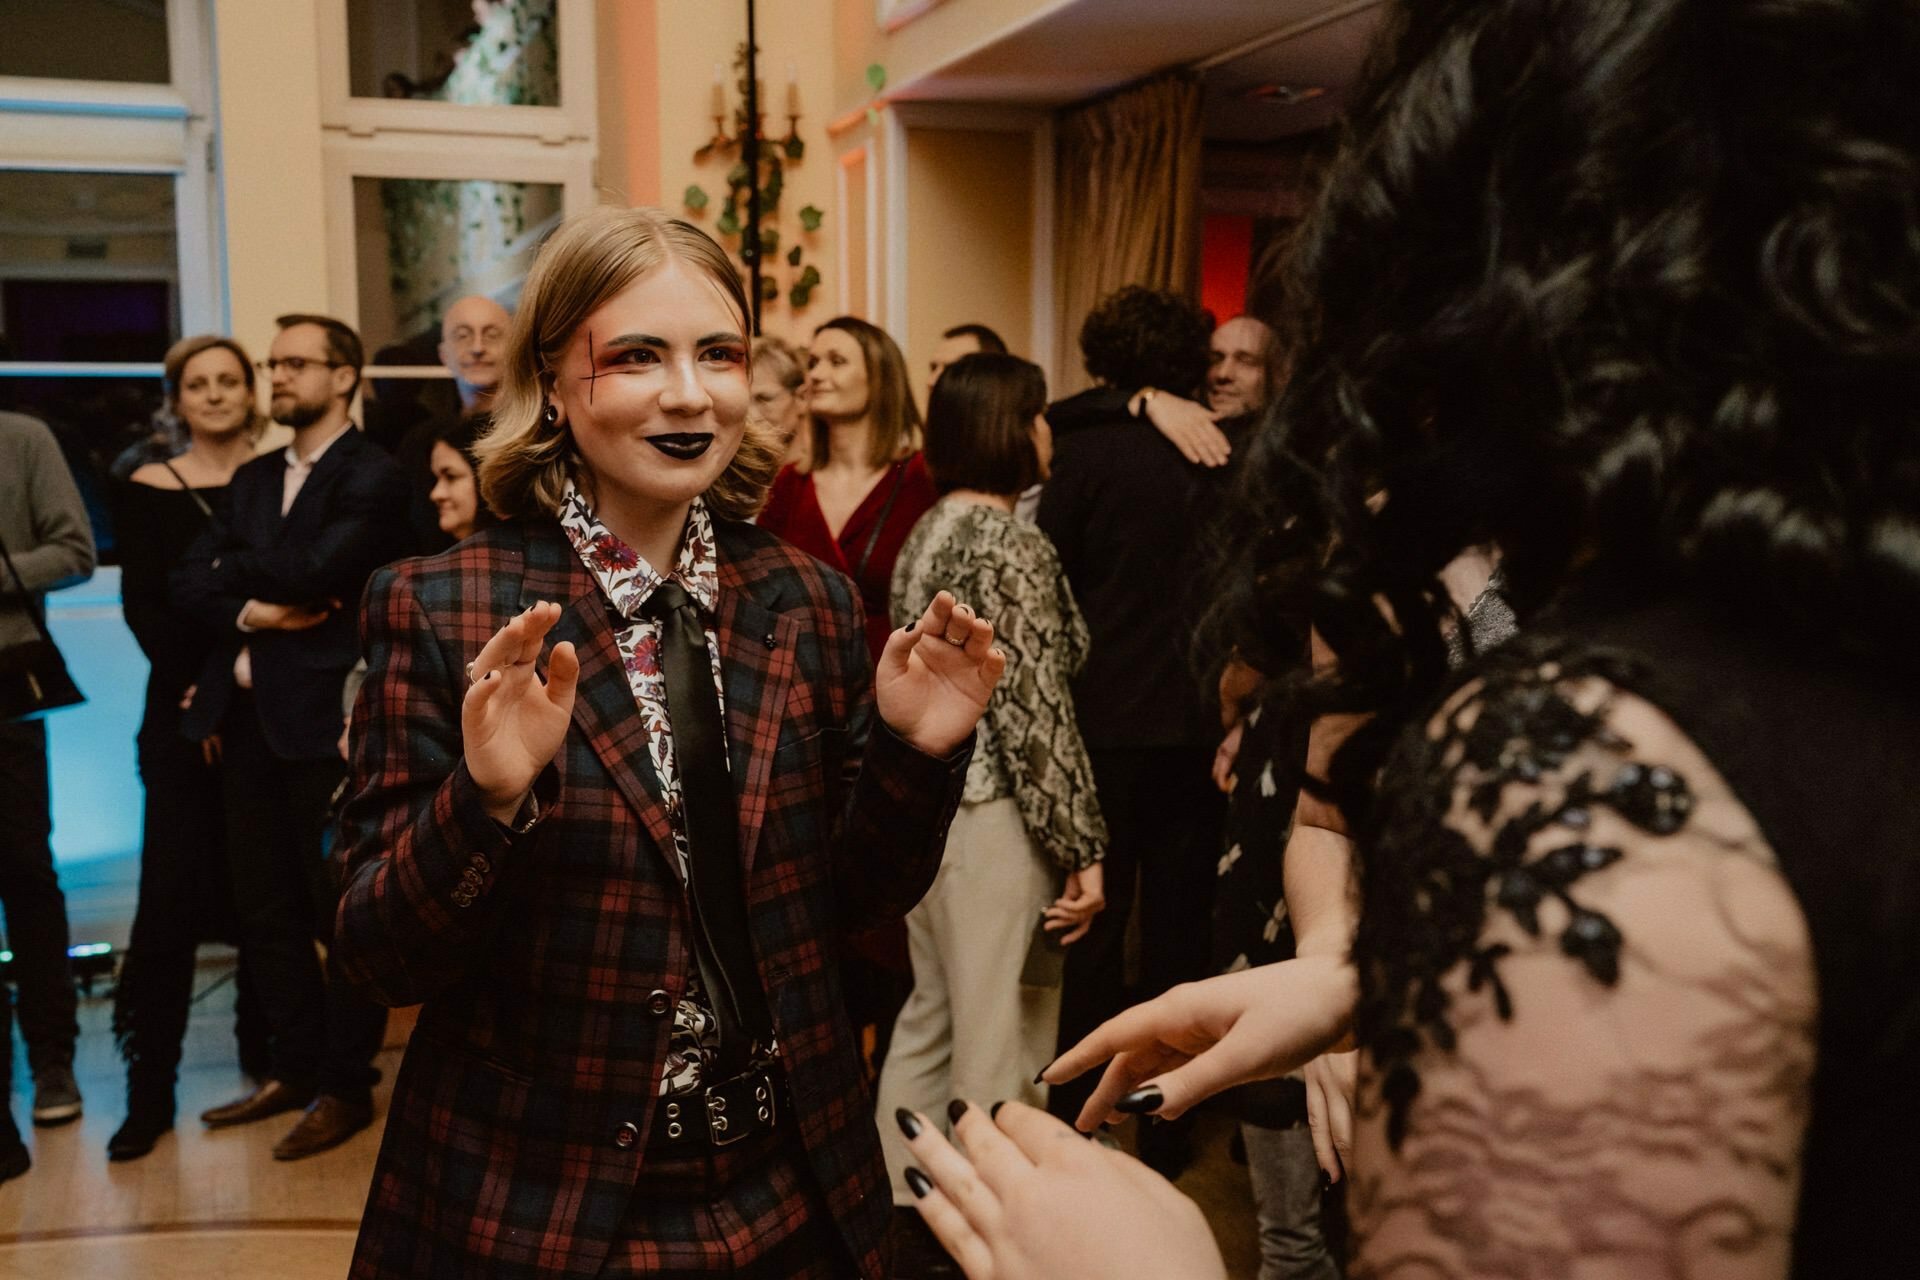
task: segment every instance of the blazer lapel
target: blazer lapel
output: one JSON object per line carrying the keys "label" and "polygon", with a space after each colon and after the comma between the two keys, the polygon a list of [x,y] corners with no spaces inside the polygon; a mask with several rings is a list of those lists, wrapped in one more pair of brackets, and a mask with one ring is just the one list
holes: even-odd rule
{"label": "blazer lapel", "polygon": [[568,640],[574,643],[581,667],[572,717],[586,735],[590,745],[664,857],[673,849],[671,828],[647,749],[647,736],[629,684],[605,600],[557,526],[542,524],[530,528],[521,609],[540,600],[566,602],[561,616],[549,634],[549,646]]}
{"label": "blazer lapel", "polygon": [[794,670],[799,624],[787,615],[771,612],[747,593],[723,560],[716,627],[724,686],[731,772],[738,803],[738,830],[744,869],[752,871],[757,842],[766,814],[771,767]]}
{"label": "blazer lapel", "polygon": [[[307,476],[293,502],[281,518],[284,523],[290,523],[296,514],[320,501],[336,476],[350,466],[353,456],[364,442],[358,427],[350,425],[345,432],[328,447]],[[277,506],[280,495],[277,491],[274,496]]]}

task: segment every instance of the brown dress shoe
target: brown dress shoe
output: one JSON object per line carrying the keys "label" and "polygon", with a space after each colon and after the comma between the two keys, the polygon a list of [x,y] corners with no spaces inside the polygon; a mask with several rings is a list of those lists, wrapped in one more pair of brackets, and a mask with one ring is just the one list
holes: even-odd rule
{"label": "brown dress shoe", "polygon": [[250,1123],[307,1106],[314,1096],[313,1088],[292,1086],[275,1079],[269,1079],[249,1095],[203,1112],[200,1119],[212,1129]]}
{"label": "brown dress shoe", "polygon": [[371,1102],[355,1102],[324,1094],[314,1100],[300,1120],[273,1148],[274,1159],[281,1161],[298,1160],[336,1147],[370,1125],[374,1116]]}

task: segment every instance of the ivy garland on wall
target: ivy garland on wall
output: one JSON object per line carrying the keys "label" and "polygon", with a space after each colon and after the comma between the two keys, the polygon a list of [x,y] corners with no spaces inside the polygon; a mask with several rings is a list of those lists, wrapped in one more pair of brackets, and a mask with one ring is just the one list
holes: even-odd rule
{"label": "ivy garland on wall", "polygon": [[[807,260],[812,243],[802,238],[818,232],[825,214],[813,204],[806,205],[796,213],[801,232],[784,245],[779,227],[787,165],[802,162],[807,147],[798,134],[796,115],[789,115],[789,132],[784,139],[761,136],[759,152],[760,179],[759,244],[761,255],[761,302],[776,302],[782,294],[782,280],[775,264],[783,259],[786,265],[786,297],[793,310],[804,309],[823,280],[817,266]],[[726,194],[712,229],[737,252],[750,217],[749,202],[750,175],[745,159],[736,159],[725,176]],[[747,49],[744,41],[737,47],[734,62],[738,103],[733,112],[733,133],[726,133],[717,117],[716,135],[694,153],[694,162],[701,165],[739,153],[747,128]],[[713,201],[701,184],[688,185],[682,199],[687,210],[697,218]]]}

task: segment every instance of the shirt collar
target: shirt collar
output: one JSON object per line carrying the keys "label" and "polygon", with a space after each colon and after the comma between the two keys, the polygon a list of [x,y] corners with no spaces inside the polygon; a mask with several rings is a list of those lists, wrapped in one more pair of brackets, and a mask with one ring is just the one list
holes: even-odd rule
{"label": "shirt collar", "polygon": [[[637,621],[648,598],[667,578],[601,523],[585,497],[570,476],[562,493],[559,515],[562,530],[605,597],[623,617]],[[702,498],[693,501],[675,564],[670,574],[709,616],[717,609],[719,584],[717,558],[711,518]]]}
{"label": "shirt collar", "polygon": [[310,471],[330,448],[348,432],[355,429],[354,424],[350,421],[315,449],[309,457],[302,461],[293,443],[289,443],[283,451],[283,456],[287,466],[294,469]]}

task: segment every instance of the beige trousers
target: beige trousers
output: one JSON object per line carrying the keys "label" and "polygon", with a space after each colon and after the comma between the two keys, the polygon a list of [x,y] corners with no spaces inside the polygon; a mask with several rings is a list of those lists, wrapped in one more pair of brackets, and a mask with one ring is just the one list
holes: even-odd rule
{"label": "beige trousers", "polygon": [[983,1106],[1011,1098],[1044,1108],[1046,1086],[1032,1084],[1032,1077],[1053,1058],[1060,1003],[1059,988],[1025,988],[1019,981],[1029,943],[1040,913],[1058,895],[1057,874],[1028,837],[1012,798],[961,806],[952,824],[940,871],[927,895],[907,917],[914,986],[900,1014],[878,1086],[877,1118],[896,1205],[915,1203],[903,1174],[912,1161],[894,1118],[896,1108],[915,1110],[946,1132],[948,1102],[957,1096]]}

